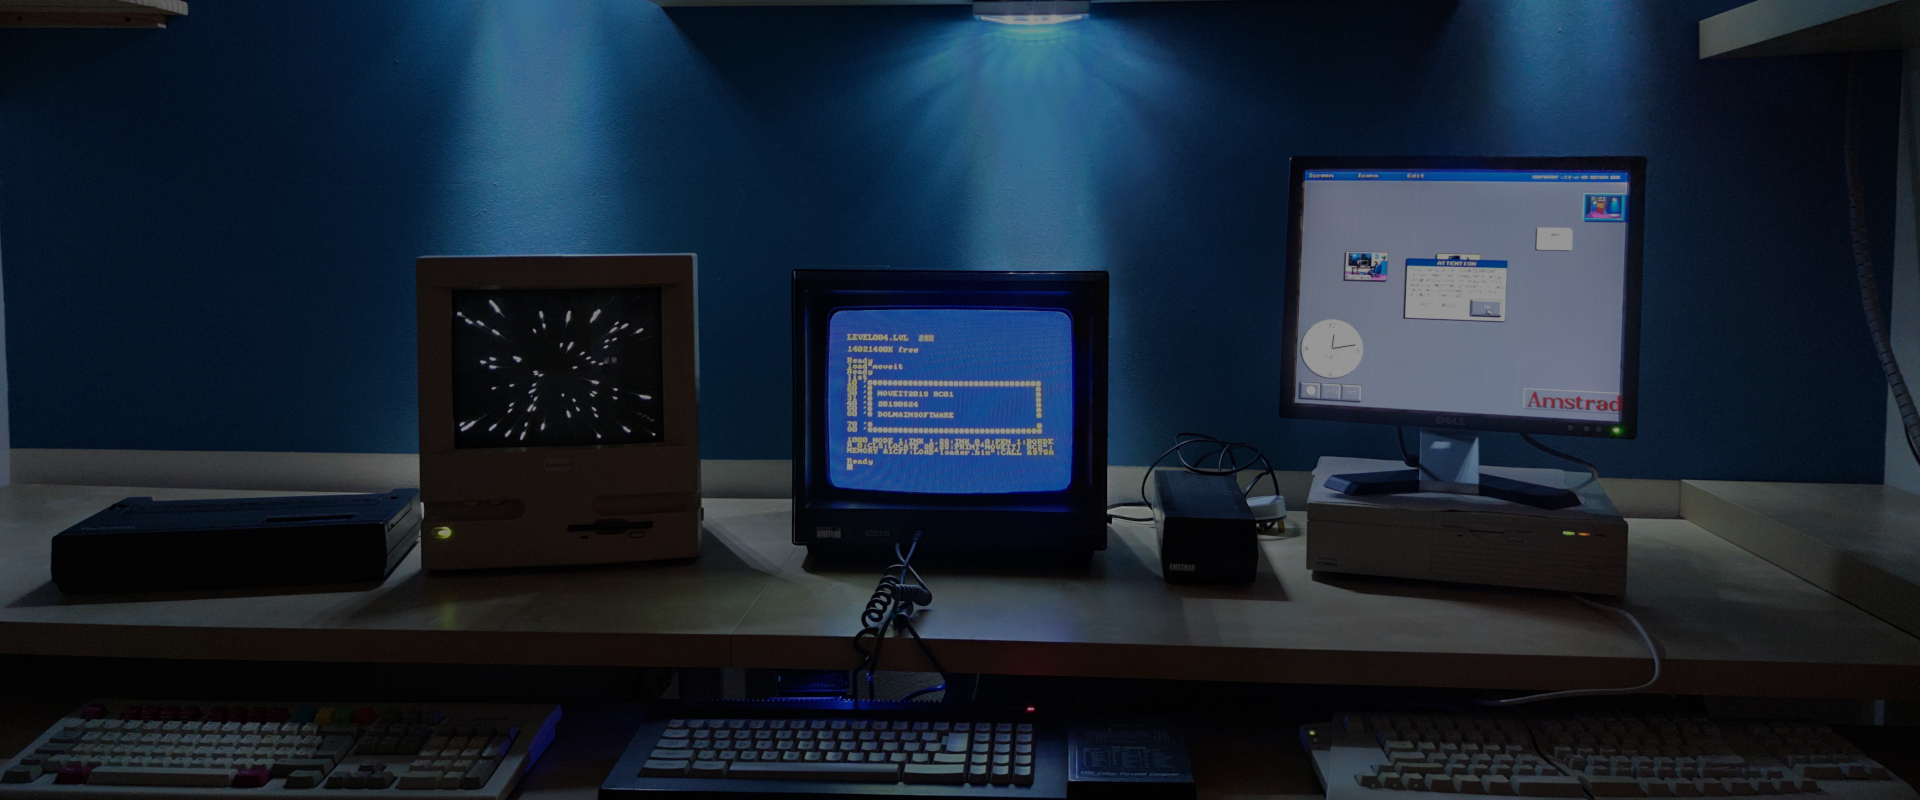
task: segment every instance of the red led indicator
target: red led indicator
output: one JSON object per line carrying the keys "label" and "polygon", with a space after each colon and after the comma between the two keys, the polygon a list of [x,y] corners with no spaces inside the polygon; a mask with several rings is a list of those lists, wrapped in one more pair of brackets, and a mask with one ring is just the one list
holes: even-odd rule
{"label": "red led indicator", "polygon": [[1032,714],[1036,712],[1036,707],[1030,705],[1025,708],[1025,713]]}

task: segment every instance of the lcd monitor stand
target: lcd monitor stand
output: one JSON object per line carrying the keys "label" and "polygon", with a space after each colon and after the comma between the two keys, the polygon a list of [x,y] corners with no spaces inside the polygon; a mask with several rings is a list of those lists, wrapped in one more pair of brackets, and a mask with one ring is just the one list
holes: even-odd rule
{"label": "lcd monitor stand", "polygon": [[1575,492],[1562,488],[1544,486],[1480,473],[1479,433],[1474,431],[1421,429],[1417,468],[1367,473],[1352,473],[1329,476],[1326,486],[1330,489],[1351,496],[1365,496],[1430,492],[1486,496],[1543,509],[1561,509],[1579,506],[1582,501]]}

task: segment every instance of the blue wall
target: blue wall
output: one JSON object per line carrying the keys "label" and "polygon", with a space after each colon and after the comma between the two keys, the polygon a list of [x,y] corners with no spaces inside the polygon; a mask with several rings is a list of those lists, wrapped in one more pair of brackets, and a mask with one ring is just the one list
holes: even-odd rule
{"label": "blue wall", "polygon": [[[974,22],[961,7],[663,10],[641,0],[420,3],[338,0],[316,14],[289,3],[195,0],[193,15],[160,32],[0,30],[0,204],[15,447],[404,452],[416,448],[412,272],[417,254],[694,251],[702,259],[703,443],[708,458],[784,458],[788,452],[787,270],[810,265],[1107,269],[1113,271],[1112,461],[1144,464],[1179,430],[1253,439],[1297,470],[1324,453],[1387,456],[1391,428],[1277,419],[1286,158],[1294,154],[1645,154],[1649,160],[1640,440],[1564,442],[1615,476],[1879,481],[1884,400],[1852,285],[1839,152],[1843,57],[1698,62],[1695,23],[1738,0],[1690,2],[1242,2],[1102,6],[1091,20],[1034,33]],[[1879,255],[1889,255],[1898,57],[1874,58],[1866,162]],[[1490,461],[1548,464],[1508,435],[1488,443]]]}

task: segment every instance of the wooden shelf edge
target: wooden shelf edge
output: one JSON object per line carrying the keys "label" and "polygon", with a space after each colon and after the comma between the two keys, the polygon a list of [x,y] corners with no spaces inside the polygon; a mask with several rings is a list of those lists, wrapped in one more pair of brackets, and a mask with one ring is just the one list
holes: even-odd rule
{"label": "wooden shelf edge", "polygon": [[0,28],[166,28],[169,17],[166,13],[87,12],[33,12],[0,10]]}
{"label": "wooden shelf edge", "polygon": [[1699,59],[1732,58],[1899,49],[1920,46],[1920,0],[1757,0],[1702,20],[1699,24]]}
{"label": "wooden shelf edge", "polygon": [[[1874,500],[1860,495],[1879,490],[1901,492],[1887,487],[1809,484],[1795,485],[1690,480],[1681,482],[1682,515],[1689,521],[1914,636],[1920,637],[1920,585],[1901,576],[1911,568],[1883,554],[1877,556],[1874,539],[1890,535],[1866,525],[1847,525],[1855,542],[1836,542],[1834,530],[1816,530],[1776,517],[1768,507],[1752,502],[1757,487],[1762,492],[1796,490],[1835,509],[1860,509]],[[1898,515],[1918,516],[1897,496],[1885,504],[1888,519]]]}
{"label": "wooden shelf edge", "polygon": [[188,15],[189,9],[186,0],[0,0],[0,27],[37,28],[166,28],[170,17]]}

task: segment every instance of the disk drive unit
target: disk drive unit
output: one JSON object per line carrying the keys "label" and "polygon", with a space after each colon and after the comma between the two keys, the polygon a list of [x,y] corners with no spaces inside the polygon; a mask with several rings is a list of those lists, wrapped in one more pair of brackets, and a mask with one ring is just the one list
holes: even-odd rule
{"label": "disk drive unit", "polygon": [[[1308,501],[1307,565],[1313,571],[1385,576],[1618,596],[1626,591],[1629,527],[1596,481],[1570,487],[1583,501],[1578,507],[1548,512],[1485,498],[1412,495],[1365,498],[1342,495],[1324,487],[1326,473],[1367,471],[1353,466],[1360,459],[1323,459]],[[1544,470],[1510,470],[1517,473],[1553,472]]]}

